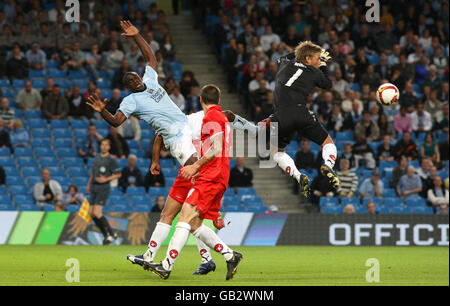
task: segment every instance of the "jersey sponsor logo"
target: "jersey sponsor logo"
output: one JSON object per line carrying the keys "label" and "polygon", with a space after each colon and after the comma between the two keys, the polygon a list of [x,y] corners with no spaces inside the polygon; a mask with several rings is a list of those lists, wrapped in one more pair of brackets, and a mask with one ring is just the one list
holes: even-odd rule
{"label": "jersey sponsor logo", "polygon": [[152,240],[150,243],[151,248],[152,247],[156,247],[157,245],[157,243],[156,242]]}
{"label": "jersey sponsor logo", "polygon": [[156,92],[150,92],[150,90],[149,89],[149,94],[150,94],[152,99],[157,103],[159,103],[166,93],[163,89],[159,88],[158,88]]}
{"label": "jersey sponsor logo", "polygon": [[177,251],[173,249],[171,250],[170,250],[169,254],[172,259],[175,259],[178,255],[178,251]]}
{"label": "jersey sponsor logo", "polygon": [[219,244],[216,244],[214,248],[216,252],[221,252],[223,249],[223,245]]}

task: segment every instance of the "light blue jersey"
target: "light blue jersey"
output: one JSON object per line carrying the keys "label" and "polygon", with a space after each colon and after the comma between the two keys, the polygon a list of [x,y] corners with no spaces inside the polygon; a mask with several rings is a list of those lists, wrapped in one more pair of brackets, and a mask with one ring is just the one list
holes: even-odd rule
{"label": "light blue jersey", "polygon": [[141,92],[133,93],[125,97],[121,103],[119,109],[128,119],[131,114],[143,120],[162,136],[165,146],[169,147],[187,124],[187,117],[170,98],[164,88],[159,85],[156,71],[151,67],[147,65],[145,73],[143,77],[143,81],[146,86],[146,90]]}

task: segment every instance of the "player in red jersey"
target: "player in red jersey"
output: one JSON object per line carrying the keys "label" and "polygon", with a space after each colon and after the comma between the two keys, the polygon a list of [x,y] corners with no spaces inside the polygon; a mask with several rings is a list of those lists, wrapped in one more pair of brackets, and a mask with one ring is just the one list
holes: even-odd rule
{"label": "player in red jersey", "polygon": [[190,232],[207,245],[223,255],[227,263],[227,280],[232,278],[242,257],[240,253],[233,251],[219,238],[215,232],[202,224],[204,219],[218,220],[221,199],[227,188],[230,168],[229,164],[231,144],[231,129],[227,117],[223,114],[220,105],[220,90],[214,85],[207,85],[202,88],[200,101],[205,114],[203,121],[201,135],[202,145],[201,158],[192,165],[181,168],[181,176],[188,180],[193,179],[193,185],[182,207],[175,232],[169,244],[166,257],[161,263],[152,263],[144,262],[144,267],[153,272],[162,278],[167,279],[178,256],[186,242]]}

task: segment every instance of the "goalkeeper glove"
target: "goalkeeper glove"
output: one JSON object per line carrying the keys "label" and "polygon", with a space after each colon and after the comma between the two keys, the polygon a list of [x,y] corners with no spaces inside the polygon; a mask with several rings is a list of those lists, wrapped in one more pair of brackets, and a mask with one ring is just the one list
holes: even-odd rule
{"label": "goalkeeper glove", "polygon": [[331,56],[329,55],[329,51],[328,53],[325,49],[322,49],[320,55],[321,65],[319,66],[326,66],[328,61],[332,60],[331,59]]}

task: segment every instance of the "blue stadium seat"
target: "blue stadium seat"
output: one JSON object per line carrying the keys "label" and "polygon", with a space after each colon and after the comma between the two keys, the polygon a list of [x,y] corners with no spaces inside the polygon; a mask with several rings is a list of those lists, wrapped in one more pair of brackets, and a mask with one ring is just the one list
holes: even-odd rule
{"label": "blue stadium seat", "polygon": [[36,183],[42,181],[42,179],[39,173],[39,176],[30,176],[25,178],[25,183],[26,183],[28,187],[32,188]]}
{"label": "blue stadium seat", "polygon": [[80,186],[86,186],[88,182],[89,178],[90,177],[75,177],[71,178],[73,185],[74,183],[77,187]]}
{"label": "blue stadium seat", "polygon": [[339,207],[331,206],[323,206],[325,207],[321,207],[320,211],[322,212],[320,213],[327,214],[336,214],[340,213],[340,209],[341,210]]}
{"label": "blue stadium seat", "polygon": [[85,139],[88,135],[88,130],[86,129],[76,129],[74,130],[75,132],[75,137],[77,140],[80,139]]}
{"label": "blue stadium seat", "polygon": [[16,206],[17,210],[22,211],[40,211],[40,207],[36,205],[32,204],[19,204],[21,205]]}
{"label": "blue stadium seat", "polygon": [[241,197],[244,195],[255,195],[256,197],[257,193],[256,195],[256,190],[253,188],[238,188],[237,191],[237,195]]}
{"label": "blue stadium seat", "polygon": [[[22,194],[20,195],[25,195],[29,194],[29,190],[30,191],[25,185],[19,184],[21,185],[15,185],[9,186],[9,193],[12,195],[17,195]],[[22,179],[21,179],[22,181],[24,180]]]}
{"label": "blue stadium seat", "polygon": [[108,80],[104,79],[101,79],[103,80],[97,82],[97,87],[103,89],[107,89],[111,88],[110,82]]}
{"label": "blue stadium seat", "polygon": [[9,205],[11,205],[11,201],[10,197],[6,194],[0,194],[0,204]]}
{"label": "blue stadium seat", "polygon": [[10,83],[8,79],[4,78],[1,78],[0,81],[0,87],[10,87]]}
{"label": "blue stadium seat", "polygon": [[66,175],[65,170],[59,167],[48,167],[48,169],[50,172],[52,177],[56,177],[61,176],[65,177]]}
{"label": "blue stadium seat", "polygon": [[407,199],[405,204],[406,204],[407,207],[424,207],[426,206],[426,202],[425,199],[421,198],[409,198],[411,199]]}
{"label": "blue stadium seat", "polygon": [[50,133],[48,129],[38,128],[40,129],[33,129],[31,132],[31,136],[32,134],[33,139],[38,138],[48,138],[50,137]]}
{"label": "blue stadium seat", "polygon": [[432,207],[426,206],[424,207],[415,207],[411,208],[412,213],[419,214],[433,214],[434,212]]}
{"label": "blue stadium seat", "polygon": [[154,135],[154,131],[152,129],[144,128],[146,129],[141,129],[141,139],[143,140],[145,139],[150,140]]}
{"label": "blue stadium seat", "polygon": [[408,162],[408,166],[412,166],[417,169],[421,167],[420,166],[419,161],[415,160],[410,161]]}
{"label": "blue stadium seat", "polygon": [[170,187],[174,184],[175,180],[175,178],[173,177],[165,177],[165,185],[166,187]]}
{"label": "blue stadium seat", "polygon": [[23,79],[14,79],[12,83],[12,87],[15,88],[23,89],[25,85],[25,80]]}
{"label": "blue stadium seat", "polygon": [[354,133],[352,132],[337,132],[335,137],[337,141],[354,141]]}
{"label": "blue stadium seat", "polygon": [[83,159],[79,157],[66,157],[63,159],[63,163],[64,167],[68,168],[71,167],[84,167],[85,165]]}
{"label": "blue stadium seat", "polygon": [[64,138],[68,138],[66,139],[72,138],[72,132],[69,130],[65,128],[57,128],[53,130],[53,135],[55,139]]}
{"label": "blue stadium seat", "polygon": [[36,148],[34,151],[34,153],[37,158],[42,157],[55,157],[55,153],[54,152],[51,148],[41,147],[40,148]]}
{"label": "blue stadium seat", "polygon": [[383,205],[383,202],[381,198],[364,198],[363,201],[363,206],[366,207],[369,202],[373,201],[375,203],[376,207],[379,207]]}
{"label": "blue stadium seat", "polygon": [[15,165],[15,160],[9,156],[0,156],[0,165],[3,166],[10,166],[10,167]]}
{"label": "blue stadium seat", "polygon": [[59,148],[55,150],[56,153],[59,158],[73,157],[77,157],[78,155],[77,151],[75,149],[69,148]]}
{"label": "blue stadium seat", "polygon": [[[19,169],[16,168],[15,165],[14,166],[10,166],[6,167],[5,165],[4,169],[6,176],[21,176],[20,173]],[[1,191],[0,193],[1,195]]]}
{"label": "blue stadium seat", "polygon": [[162,173],[163,173],[165,177],[177,177],[179,171],[178,169],[170,168],[164,168],[162,169]]}
{"label": "blue stadium seat", "polygon": [[9,148],[0,148],[0,157],[9,157],[11,154],[11,152]]}
{"label": "blue stadium seat", "polygon": [[443,180],[449,177],[449,173],[448,169],[446,169],[438,171],[438,176],[440,176]]}
{"label": "blue stadium seat", "polygon": [[109,129],[109,126],[107,122],[103,120],[93,120],[92,122],[97,128],[98,129]]}
{"label": "blue stadium seat", "polygon": [[125,195],[121,194],[119,195],[111,195],[109,199],[109,203],[113,205],[119,205],[117,204],[123,205],[127,205],[128,207],[129,201],[129,200]]}
{"label": "blue stadium seat", "polygon": [[32,147],[35,148],[44,147],[46,148],[50,147],[51,142],[51,138],[34,138],[32,141]]}
{"label": "blue stadium seat", "polygon": [[[45,70],[40,70],[30,69],[29,72],[29,77],[32,78],[44,78],[46,77]],[[45,86],[46,85],[42,86],[45,87]]]}
{"label": "blue stadium seat", "polygon": [[227,188],[226,193],[225,191],[224,196],[235,196],[235,191],[231,188]]}
{"label": "blue stadium seat", "polygon": [[28,167],[32,166],[33,167],[37,165],[37,163],[35,159],[31,157],[19,157],[15,159],[17,160],[17,162],[20,167]]}
{"label": "blue stadium seat", "polygon": [[55,207],[52,205],[45,205],[43,209],[45,213],[46,212],[53,212],[55,211]]}
{"label": "blue stadium seat", "polygon": [[144,195],[133,195],[129,197],[131,205],[135,206],[138,205],[150,205],[151,203],[151,198]]}
{"label": "blue stadium seat", "polygon": [[173,168],[175,167],[172,159],[160,159],[160,164],[161,168],[167,168],[171,167]]}
{"label": "blue stadium seat", "polygon": [[12,211],[16,210],[12,205],[2,204],[0,204],[0,211]]}
{"label": "blue stadium seat", "polygon": [[54,142],[53,147],[56,148],[72,148],[72,139],[68,138],[63,138],[59,139],[55,139]]}
{"label": "blue stadium seat", "polygon": [[[66,71],[52,68],[47,70],[47,77],[56,78],[65,78],[67,76]],[[55,83],[61,86],[60,82],[55,81]]]}
{"label": "blue stadium seat", "polygon": [[[165,188],[163,187],[150,187],[148,195],[151,196],[164,195],[166,192]],[[129,194],[129,190],[127,190],[127,194]],[[128,189],[130,189],[129,187]]]}
{"label": "blue stadium seat", "polygon": [[54,156],[52,157],[42,157],[39,159],[39,163],[41,166],[42,167],[48,168],[49,167],[59,167],[60,165],[60,160],[55,158]]}
{"label": "blue stadium seat", "polygon": [[71,125],[72,129],[88,129],[89,123],[89,121],[85,120],[81,120],[75,119],[71,121]]}
{"label": "blue stadium seat", "polygon": [[393,168],[384,168],[383,175],[383,177],[389,180],[393,179],[392,178]]}
{"label": "blue stadium seat", "polygon": [[16,148],[14,151],[14,156],[19,157],[25,156],[30,157],[34,156],[31,148]]}
{"label": "blue stadium seat", "polygon": [[[146,195],[146,191],[144,187],[128,187],[126,191],[127,196],[131,196],[140,195],[144,196]],[[150,190],[161,189],[165,189],[162,187],[151,187]]]}
{"label": "blue stadium seat", "polygon": [[140,205],[135,205],[133,209],[134,212],[150,212],[152,208],[153,207],[149,204],[138,204]]}
{"label": "blue stadium seat", "polygon": [[111,207],[111,211],[116,212],[130,212],[131,210],[128,205],[118,204],[116,205],[115,205]]}
{"label": "blue stadium seat", "polygon": [[50,128],[53,129],[68,129],[69,127],[68,121],[64,119],[60,119],[62,120],[51,120],[50,123]]}
{"label": "blue stadium seat", "polygon": [[74,212],[74,213],[79,211],[80,210],[80,206],[78,205],[71,205],[67,206],[67,211],[70,212]]}
{"label": "blue stadium seat", "polygon": [[133,140],[127,140],[127,143],[130,149],[139,149],[139,143],[137,141]]}
{"label": "blue stadium seat", "polygon": [[[87,77],[87,75],[85,71],[83,70],[70,70],[69,73],[69,78],[72,79],[83,79]],[[83,87],[87,87],[87,85],[85,86],[80,86]]]}
{"label": "blue stadium seat", "polygon": [[81,88],[85,88],[88,87],[88,80],[84,79],[73,79],[72,82],[72,86],[77,85]]}
{"label": "blue stadium seat", "polygon": [[24,167],[22,170],[22,174],[24,177],[35,176],[40,176],[41,174],[41,169],[37,167]]}
{"label": "blue stadium seat", "polygon": [[392,207],[390,211],[391,211],[392,214],[405,214],[409,212],[410,211],[405,208],[406,207],[399,206],[395,206],[393,207]]}
{"label": "blue stadium seat", "polygon": [[337,206],[339,205],[339,201],[337,197],[321,197],[319,201],[320,206]]}
{"label": "blue stadium seat", "polygon": [[236,212],[243,211],[243,208],[239,205],[229,205],[227,206],[225,211],[230,212]]}
{"label": "blue stadium seat", "polygon": [[10,186],[15,185],[24,185],[23,178],[16,176],[8,176],[6,179],[6,185]]}
{"label": "blue stadium seat", "polygon": [[342,198],[341,200],[341,204],[344,206],[350,204],[354,205],[355,206],[360,206],[360,202],[359,198],[354,197],[352,198]]}
{"label": "blue stadium seat", "polygon": [[263,200],[259,197],[255,197],[257,198],[249,199],[245,199],[243,202],[245,206],[258,207],[263,206]]}
{"label": "blue stadium seat", "polygon": [[0,89],[2,92],[4,97],[11,98],[13,98],[15,96],[15,92],[13,90],[8,87],[1,87]]}
{"label": "blue stadium seat", "polygon": [[379,168],[381,173],[383,173],[383,170],[386,168],[391,168],[391,169],[397,166],[397,162],[393,161],[380,161]]}
{"label": "blue stadium seat", "polygon": [[397,197],[393,197],[395,198],[385,198],[384,201],[384,205],[387,207],[396,207],[403,206],[403,204],[404,204],[402,199]]}
{"label": "blue stadium seat", "polygon": [[39,90],[44,88],[46,87],[46,83],[45,79],[40,78],[38,79],[32,79],[32,81],[33,87]]}
{"label": "blue stadium seat", "polygon": [[382,195],[383,198],[392,198],[397,197],[397,193],[396,193],[395,189],[391,188],[384,188]]}
{"label": "blue stadium seat", "polygon": [[349,85],[349,89],[359,92],[361,92],[361,88],[359,84],[357,83],[353,83]]}
{"label": "blue stadium seat", "polygon": [[[47,60],[46,64],[46,68],[48,69],[53,68],[51,69],[56,68],[58,67],[58,61],[54,60]],[[46,8],[45,8],[46,10],[48,9]]]}
{"label": "blue stadium seat", "polygon": [[109,133],[109,129],[101,128],[96,130],[98,131],[97,132],[102,136],[105,138],[106,138]]}
{"label": "blue stadium seat", "polygon": [[25,110],[24,113],[24,117],[29,120],[30,119],[42,119],[41,111],[39,110]]}
{"label": "blue stadium seat", "polygon": [[28,127],[32,129],[48,129],[48,125],[46,120],[42,119],[30,119],[28,122]]}
{"label": "blue stadium seat", "polygon": [[35,201],[32,196],[23,194],[16,194],[13,199],[16,206],[19,205],[25,204],[34,205],[35,203]]}
{"label": "blue stadium seat", "polygon": [[88,176],[88,170],[86,168],[82,167],[70,167],[72,168],[68,168],[67,172],[70,177],[87,176]]}

